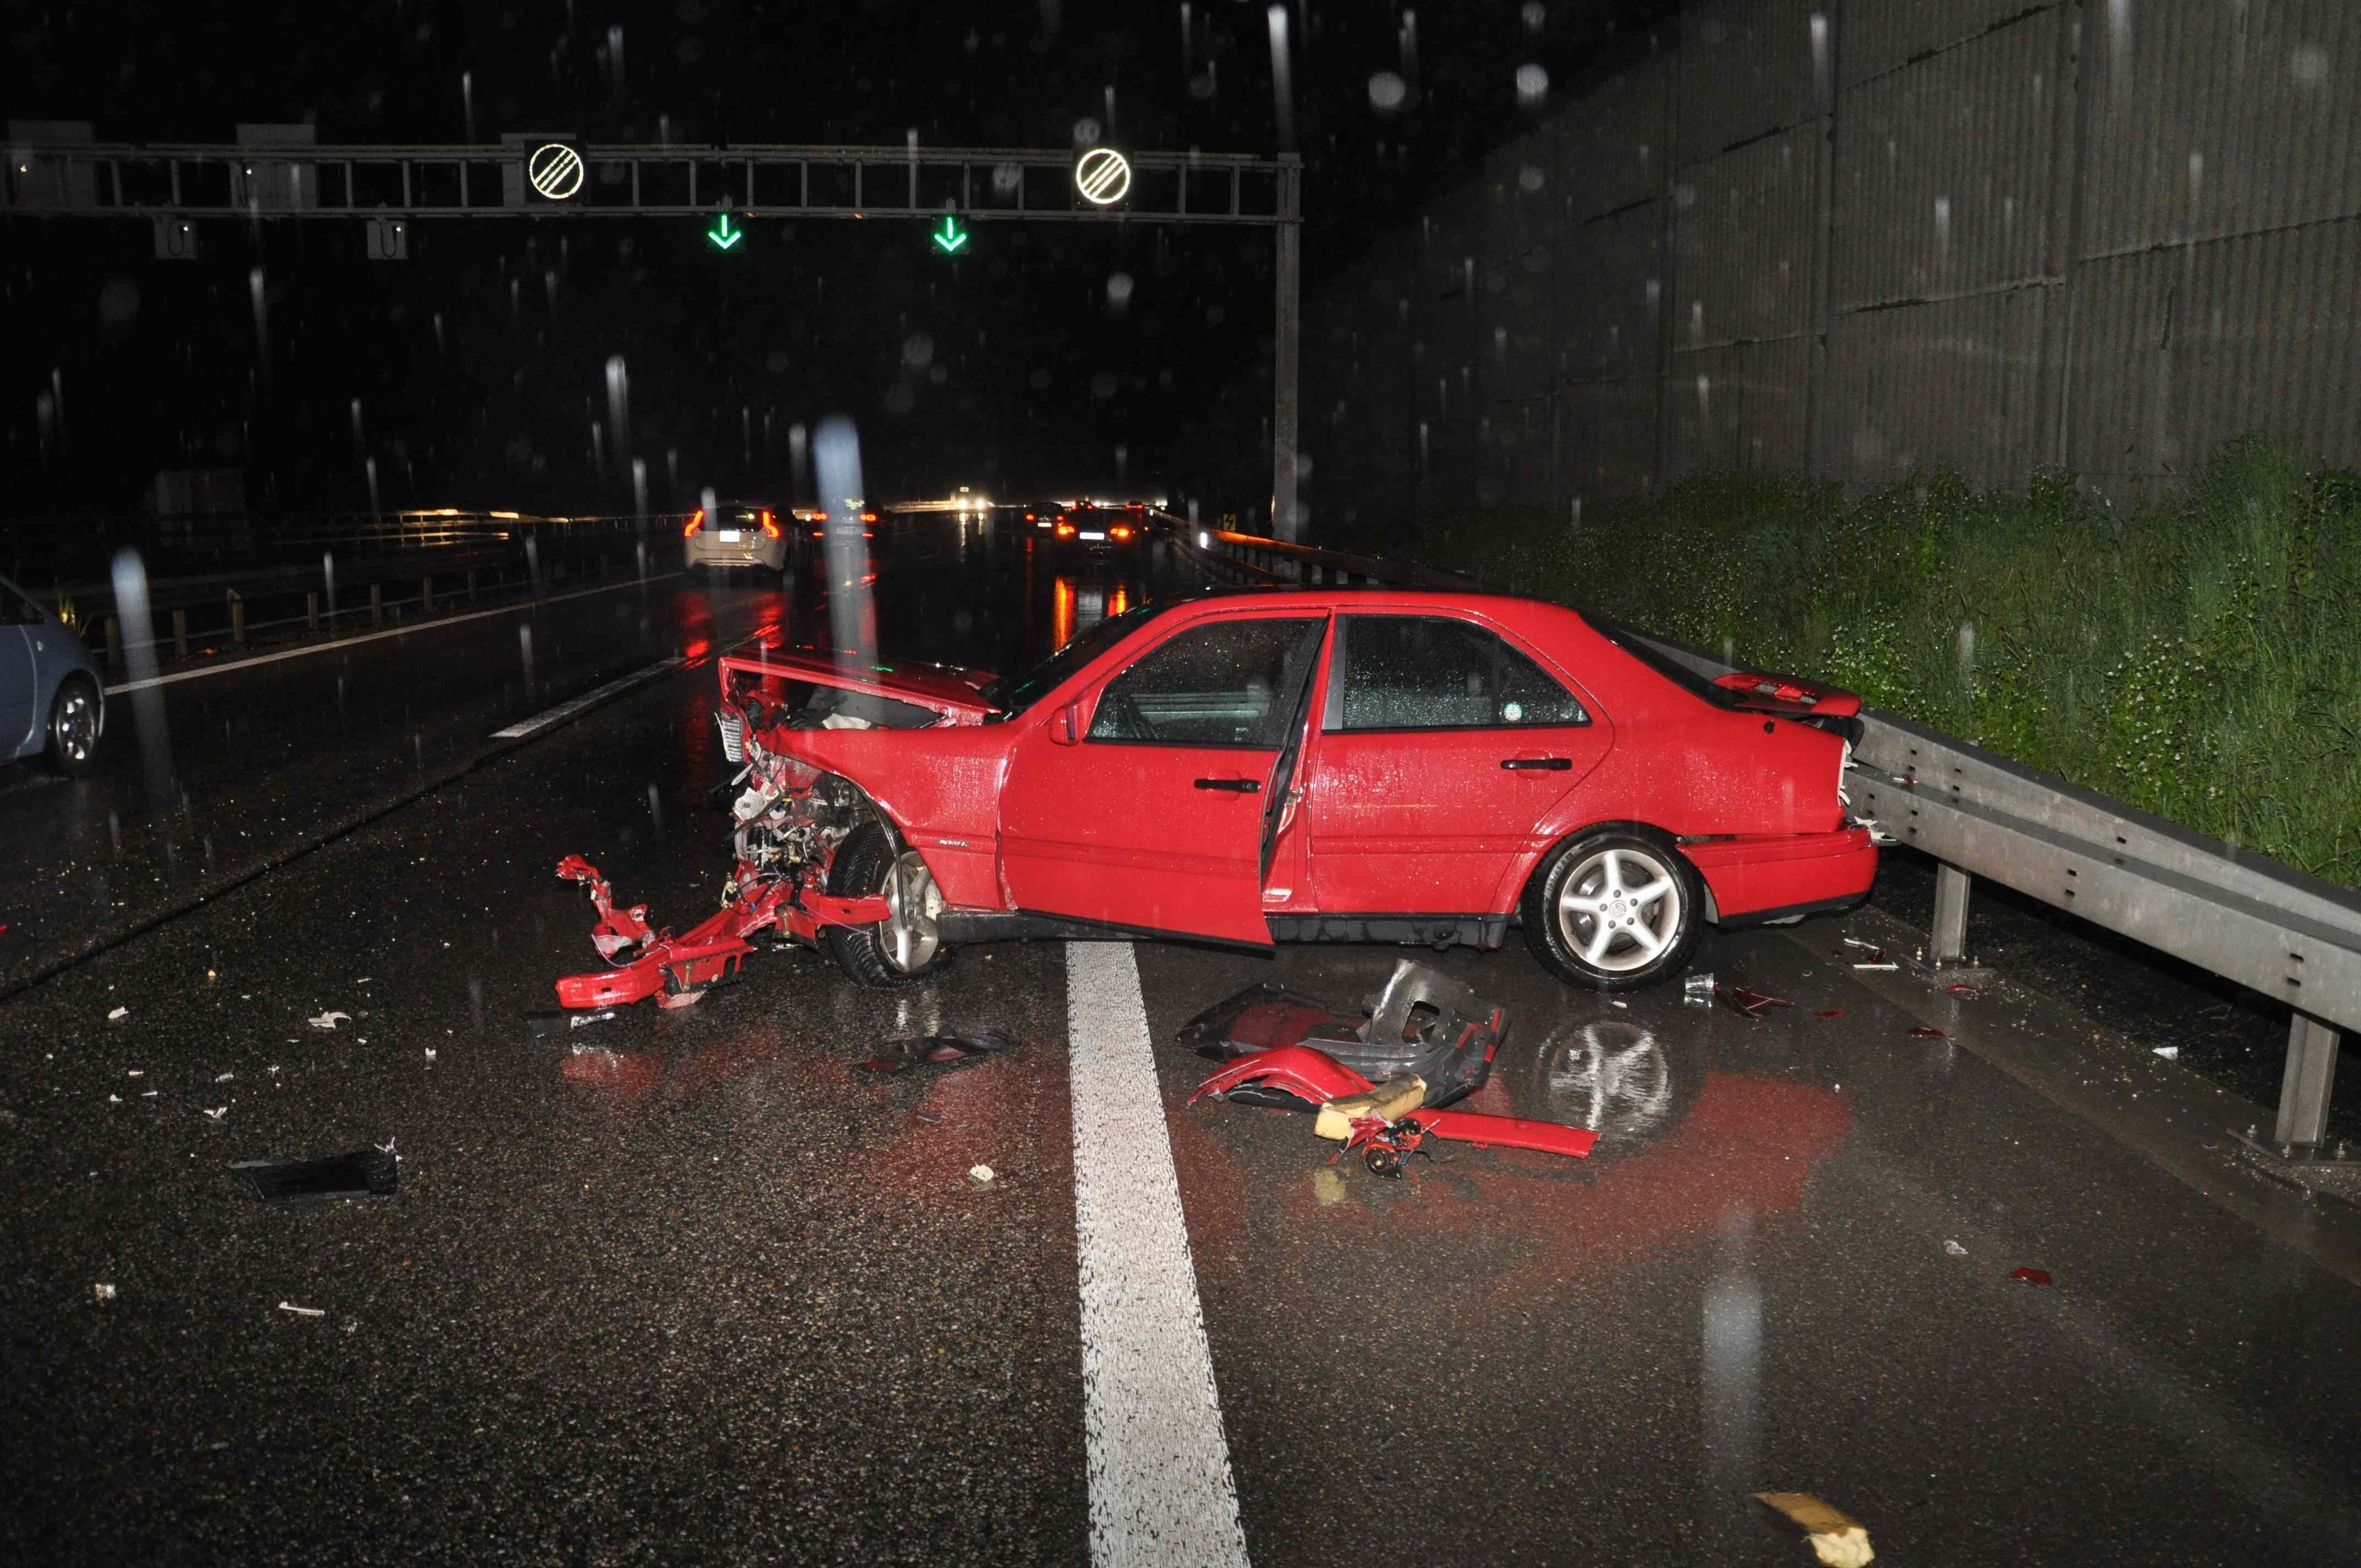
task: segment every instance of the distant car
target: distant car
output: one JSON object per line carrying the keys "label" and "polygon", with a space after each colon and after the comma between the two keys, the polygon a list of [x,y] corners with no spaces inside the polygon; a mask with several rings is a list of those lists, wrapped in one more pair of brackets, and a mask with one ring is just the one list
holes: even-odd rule
{"label": "distant car", "polygon": [[6,579],[0,579],[0,762],[45,753],[52,766],[70,774],[88,768],[93,760],[104,726],[104,684],[81,639],[54,614],[45,610]]}
{"label": "distant car", "polygon": [[791,543],[776,511],[757,501],[718,502],[709,516],[701,507],[684,528],[686,565],[692,570],[702,567],[709,571],[735,568],[757,568],[784,573],[791,558]]}
{"label": "distant car", "polygon": [[1099,552],[1110,553],[1146,544],[1149,523],[1144,505],[1109,506],[1085,503],[1056,510],[1050,516],[1050,534],[1056,543]]}

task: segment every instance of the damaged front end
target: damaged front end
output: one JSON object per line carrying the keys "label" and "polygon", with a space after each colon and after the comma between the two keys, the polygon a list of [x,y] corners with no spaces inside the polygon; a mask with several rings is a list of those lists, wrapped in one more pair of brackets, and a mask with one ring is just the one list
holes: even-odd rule
{"label": "damaged front end", "polygon": [[644,905],[619,907],[598,870],[580,855],[568,855],[556,869],[561,878],[585,884],[598,916],[591,940],[609,969],[566,977],[555,983],[559,1003],[567,1009],[608,1009],[652,998],[667,1009],[694,1003],[713,987],[732,981],[757,936],[816,945],[827,927],[873,927],[889,916],[889,901],[884,893],[848,897],[828,891],[837,854],[854,831],[872,823],[891,836],[894,828],[858,786],[763,743],[776,729],[866,727],[840,693],[823,688],[818,698],[795,711],[747,682],[728,684],[716,719],[728,760],[742,765],[724,788],[738,790],[731,806],[733,868],[723,887],[721,907],[700,924],[678,934],[651,926]]}

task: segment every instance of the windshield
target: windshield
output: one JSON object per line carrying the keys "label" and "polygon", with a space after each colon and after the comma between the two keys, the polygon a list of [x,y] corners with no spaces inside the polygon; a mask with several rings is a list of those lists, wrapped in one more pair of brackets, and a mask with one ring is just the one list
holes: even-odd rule
{"label": "windshield", "polygon": [[1141,605],[1102,621],[1075,637],[1021,678],[999,677],[983,688],[982,696],[1010,718],[1021,713],[1048,692],[1167,607],[1159,605]]}

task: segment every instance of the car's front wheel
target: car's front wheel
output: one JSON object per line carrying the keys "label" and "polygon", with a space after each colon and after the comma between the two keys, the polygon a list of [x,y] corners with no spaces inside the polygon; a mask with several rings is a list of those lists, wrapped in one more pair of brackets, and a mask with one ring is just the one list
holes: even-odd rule
{"label": "car's front wheel", "polygon": [[1635,990],[1666,980],[1685,968],[1697,940],[1703,900],[1697,872],[1667,838],[1643,827],[1604,828],[1567,839],[1543,859],[1528,885],[1521,916],[1528,942],[1543,965],[1569,982],[1604,991]]}
{"label": "car's front wheel", "polygon": [[868,927],[830,927],[825,934],[831,952],[849,975],[861,985],[892,989],[914,983],[941,966],[950,952],[941,940],[939,923],[944,905],[940,892],[922,857],[914,849],[897,852],[884,829],[873,823],[855,829],[840,847],[829,872],[829,892],[838,896],[861,897],[882,894],[889,905],[886,918]]}
{"label": "car's front wheel", "polygon": [[47,727],[47,756],[50,765],[62,773],[74,774],[86,771],[94,762],[100,729],[100,700],[94,683],[78,674],[62,681],[54,697]]}

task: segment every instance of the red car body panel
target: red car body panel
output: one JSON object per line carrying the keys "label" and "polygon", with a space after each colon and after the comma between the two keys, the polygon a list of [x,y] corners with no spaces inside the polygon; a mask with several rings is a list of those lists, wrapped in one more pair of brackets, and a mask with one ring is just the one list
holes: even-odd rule
{"label": "red car body panel", "polygon": [[[915,703],[943,716],[936,725],[911,729],[774,729],[763,743],[857,784],[925,857],[950,906],[972,912],[1047,915],[1133,931],[1267,945],[1268,913],[1510,915],[1540,859],[1566,836],[1600,824],[1646,825],[1674,836],[1707,883],[1718,919],[1837,903],[1866,892],[1877,861],[1868,832],[1850,824],[1839,791],[1846,743],[1807,719],[1850,715],[1859,705],[1848,693],[1760,676],[1723,706],[1669,678],[1562,606],[1488,595],[1400,589],[1209,595],[1151,618],[1010,720],[994,721],[983,674],[935,666],[857,667],[807,653],[721,660],[725,699],[736,673],[773,675]],[[1459,618],[1496,632],[1565,684],[1590,721],[1582,725],[1388,731],[1323,731],[1331,637],[1315,672],[1293,778],[1267,872],[1260,864],[1276,751],[1088,740],[1096,698],[1109,681],[1160,642],[1209,619],[1391,614]],[[1199,786],[1198,780],[1252,782],[1257,791]]]}

